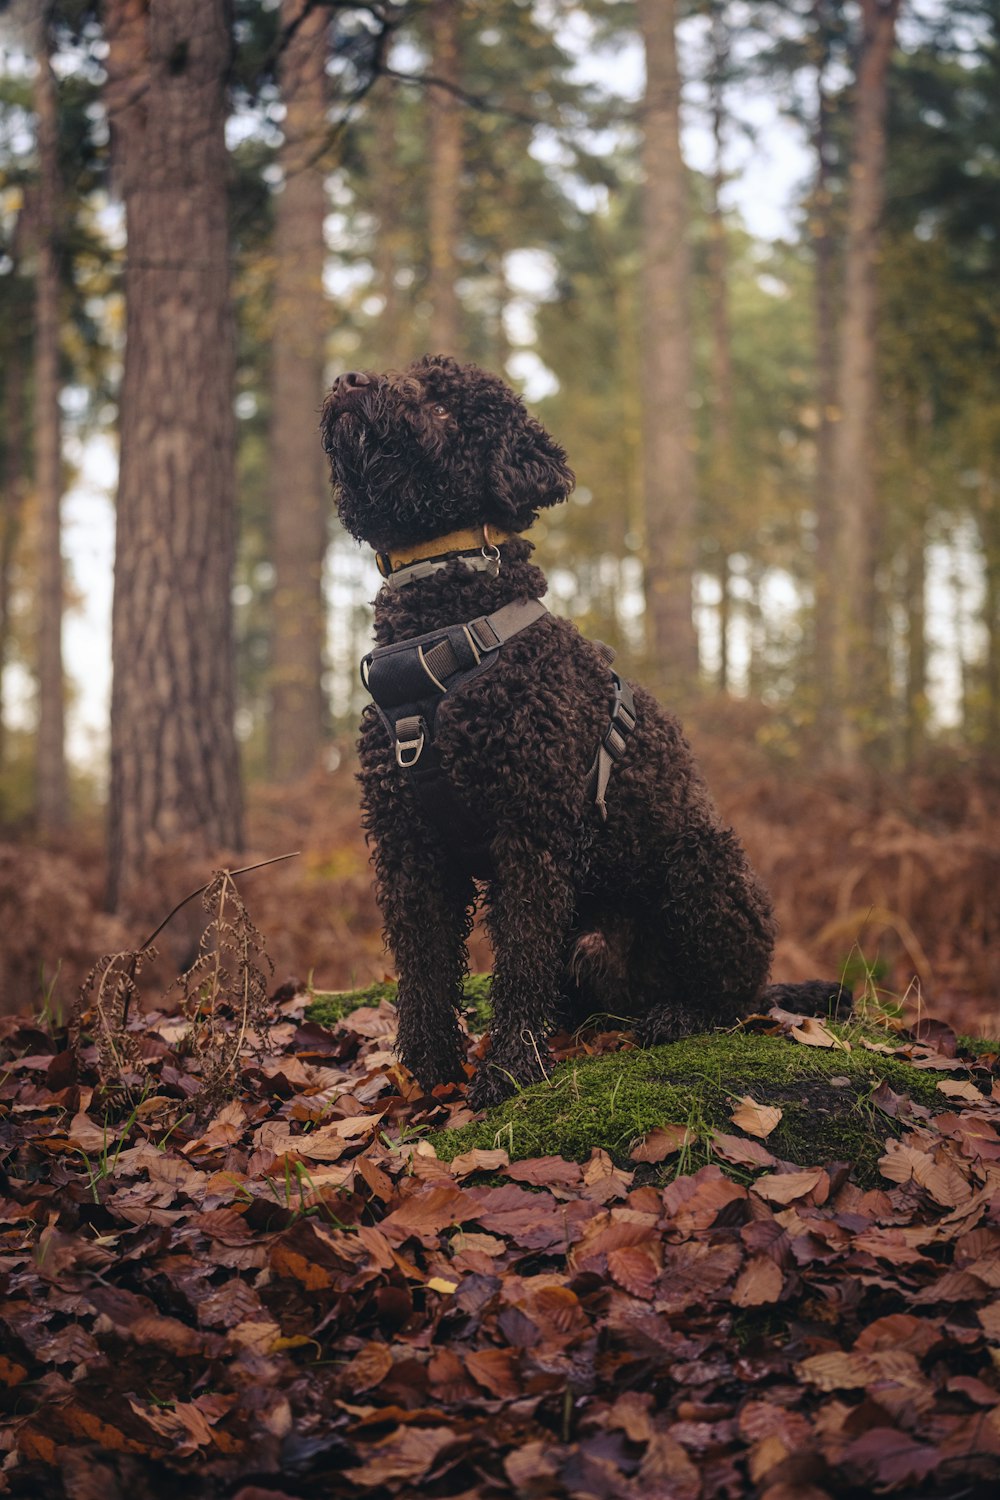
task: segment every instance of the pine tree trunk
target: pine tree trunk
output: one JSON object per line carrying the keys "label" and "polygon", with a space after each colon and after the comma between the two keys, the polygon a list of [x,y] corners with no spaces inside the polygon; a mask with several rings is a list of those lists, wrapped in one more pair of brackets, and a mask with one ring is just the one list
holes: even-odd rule
{"label": "pine tree trunk", "polygon": [[894,46],[899,0],[862,0],[863,40],[855,89],[852,162],[848,197],[843,304],[839,339],[836,414],[832,444],[832,496],[836,530],[833,605],[833,686],[838,713],[837,749],[841,763],[849,767],[859,761],[867,735],[865,719],[873,714],[880,686],[875,625],[879,605],[875,578],[879,524],[875,460],[876,374],[876,305],[880,223],[884,200],[888,68]]}
{"label": "pine tree trunk", "polygon": [[286,111],[280,161],[285,185],[277,197],[274,248],[276,266],[274,287],[269,458],[274,589],[272,599],[271,707],[269,725],[270,775],[281,784],[297,779],[316,765],[324,741],[325,707],[322,686],[326,621],[322,573],[327,544],[327,488],[321,447],[315,430],[324,377],[324,334],[328,304],[323,290],[325,193],[322,164],[325,131],[328,12],[322,7],[309,10],[309,0],[284,0],[281,13],[282,28],[294,27],[280,62],[279,83]]}
{"label": "pine tree trunk", "polygon": [[39,20],[34,94],[38,144],[37,250],[35,291],[34,416],[35,478],[39,521],[37,670],[38,708],[36,807],[39,830],[45,836],[63,827],[69,819],[64,737],[64,684],[61,636],[63,611],[63,572],[60,513],[62,493],[59,320],[60,285],[58,243],[59,219],[58,109],[55,79],[49,54],[47,7]]}
{"label": "pine tree trunk", "polygon": [[931,509],[931,488],[928,476],[927,460],[932,435],[934,415],[931,401],[925,397],[918,399],[911,426],[909,448],[915,462],[911,507],[907,517],[907,532],[905,548],[905,609],[906,627],[904,743],[906,766],[911,769],[918,764],[926,736],[928,715],[927,675],[926,602],[927,581],[926,572],[927,525]]}
{"label": "pine tree trunk", "polygon": [[234,339],[230,301],[224,125],[231,36],[225,0],[107,0],[104,17],[109,46],[107,100],[117,172],[126,212],[126,347],[120,409],[121,444],[113,617],[109,895],[112,908],[131,900],[155,850],[176,844],[204,856],[241,846],[240,773],[234,731],[234,660],[230,595],[235,531]]}
{"label": "pine tree trunk", "polygon": [[14,337],[4,363],[4,393],[3,414],[5,423],[3,481],[0,496],[0,768],[4,766],[6,755],[6,719],[2,694],[3,678],[10,635],[10,584],[13,559],[20,528],[25,489],[25,441],[24,396],[25,364],[20,341]]}
{"label": "pine tree trunk", "polygon": [[985,591],[983,615],[986,632],[985,683],[986,694],[985,715],[985,744],[994,757],[1000,744],[1000,485],[991,469],[991,457],[986,455],[982,471],[980,523],[984,552]]}
{"label": "pine tree trunk", "polygon": [[410,347],[409,318],[404,321],[400,288],[396,279],[402,260],[400,253],[400,172],[398,160],[398,89],[393,80],[386,78],[380,81],[372,95],[373,138],[370,176],[377,224],[372,254],[375,273],[375,285],[383,304],[374,333],[373,341],[375,366],[381,370],[404,367],[417,352]]}
{"label": "pine tree trunk", "polygon": [[695,561],[695,486],[694,435],[689,404],[692,358],[688,312],[690,272],[687,233],[687,187],[680,147],[680,86],[675,39],[676,0],[640,0],[638,14],[645,47],[647,77],[643,137],[643,448],[646,525],[646,612],[651,671],[662,694],[691,693],[697,677],[698,657],[692,596]]}
{"label": "pine tree trunk", "polygon": [[833,419],[836,409],[836,322],[834,284],[835,264],[829,153],[830,149],[831,105],[825,82],[830,50],[829,0],[814,0],[812,42],[816,71],[816,114],[813,138],[816,176],[809,216],[813,254],[815,287],[816,393],[818,413],[814,491],[815,519],[815,589],[813,657],[813,684],[817,705],[817,728],[823,741],[830,739],[838,717],[830,689],[833,671],[834,599],[836,594],[834,501],[833,496]]}
{"label": "pine tree trunk", "polygon": [[460,81],[459,18],[460,0],[431,0],[428,9],[431,49],[430,73],[435,81],[426,90],[429,121],[429,183],[427,197],[429,267],[427,292],[430,305],[429,352],[459,356],[462,350],[461,311],[456,285],[459,276],[458,241],[460,226],[460,199],[463,151],[461,107],[454,92]]}
{"label": "pine tree trunk", "polygon": [[729,688],[728,637],[731,611],[729,554],[735,497],[736,469],[733,442],[733,383],[726,230],[721,201],[724,180],[725,79],[729,61],[729,31],[722,2],[713,0],[711,13],[712,69],[710,83],[714,165],[709,182],[708,275],[711,327],[711,393],[712,447],[709,469],[711,487],[709,523],[717,540],[716,573],[720,591],[718,618],[720,647],[717,686],[724,694]]}

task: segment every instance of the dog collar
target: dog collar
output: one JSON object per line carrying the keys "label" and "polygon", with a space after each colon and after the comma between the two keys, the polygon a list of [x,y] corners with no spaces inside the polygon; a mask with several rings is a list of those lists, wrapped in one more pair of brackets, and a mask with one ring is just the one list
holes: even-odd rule
{"label": "dog collar", "polygon": [[387,586],[394,589],[427,576],[457,560],[472,570],[485,571],[495,576],[499,570],[500,555],[498,543],[509,539],[512,534],[504,531],[493,530],[484,522],[481,527],[464,529],[411,546],[402,551],[376,552],[377,567]]}

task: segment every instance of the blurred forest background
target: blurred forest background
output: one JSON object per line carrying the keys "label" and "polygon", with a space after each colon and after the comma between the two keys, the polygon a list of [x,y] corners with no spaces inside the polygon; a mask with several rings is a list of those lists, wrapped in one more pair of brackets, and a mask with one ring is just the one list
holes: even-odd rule
{"label": "blurred forest background", "polygon": [[[717,798],[775,894],[784,932],[775,977],[807,978],[835,963],[872,974],[966,1027],[996,1027],[1000,942],[1000,0],[410,0],[362,5],[316,0],[5,0],[0,16],[0,1010],[67,1001],[96,952],[139,939],[211,866],[302,849],[301,858],[247,878],[247,897],[279,967],[328,986],[377,978],[383,961],[351,771],[376,570],[334,522],[317,433],[319,404],[333,374],[445,351],[507,373],[568,450],[580,483],[572,500],[533,529],[551,600],[682,711]],[[773,234],[752,233],[741,183],[770,151],[776,173],[794,161],[792,199]],[[113,621],[111,615],[110,501],[116,512]],[[184,957],[183,920],[163,965]]]}

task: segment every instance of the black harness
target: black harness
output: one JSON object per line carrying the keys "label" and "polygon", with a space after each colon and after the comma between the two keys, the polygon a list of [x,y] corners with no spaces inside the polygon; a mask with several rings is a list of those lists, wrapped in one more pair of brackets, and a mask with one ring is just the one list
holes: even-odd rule
{"label": "black harness", "polygon": [[[472,874],[486,874],[490,867],[489,844],[470,834],[474,821],[444,771],[434,736],[437,712],[444,697],[492,668],[507,640],[549,612],[540,600],[514,601],[490,614],[375,649],[361,660],[361,676],[393,744],[396,762],[407,773],[428,822],[442,833]],[[602,737],[585,784],[586,795],[593,798],[603,821],[607,818],[606,793],[613,765],[623,757],[637,718],[630,685],[612,672],[613,695],[609,725]],[[610,664],[615,653],[599,642],[597,648]]]}

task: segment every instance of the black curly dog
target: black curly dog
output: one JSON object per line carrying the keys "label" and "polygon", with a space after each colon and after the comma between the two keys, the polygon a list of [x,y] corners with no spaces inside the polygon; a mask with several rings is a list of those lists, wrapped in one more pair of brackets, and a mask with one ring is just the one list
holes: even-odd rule
{"label": "black curly dog", "polygon": [[[398,968],[399,1055],[424,1086],[463,1079],[465,1049],[458,1021],[469,934],[481,883],[494,955],[491,1048],[471,1090],[478,1109],[543,1076],[548,1064],[547,1037],[556,1022],[598,1011],[634,1017],[644,1044],[735,1020],[762,1001],[775,935],[771,904],[733,832],[721,825],[678,722],[639,686],[633,687],[636,725],[606,790],[606,822],[595,802],[591,772],[597,746],[608,729],[613,686],[606,656],[567,620],[545,613],[502,645],[488,670],[440,700],[434,739],[452,798],[449,822],[429,816],[377,710],[365,710],[360,742],[363,805],[387,939]],[[387,646],[544,595],[547,584],[522,536],[543,509],[566,499],[575,482],[564,452],[500,378],[445,357],[424,357],[403,373],[342,375],[325,401],[321,423],[341,520],[349,532],[378,551],[383,572],[401,571],[375,600],[376,641]],[[772,986],[767,998],[821,1011],[837,985]],[[502,536],[498,569],[486,567],[483,525]],[[407,569],[413,559],[460,553],[438,568]]]}

